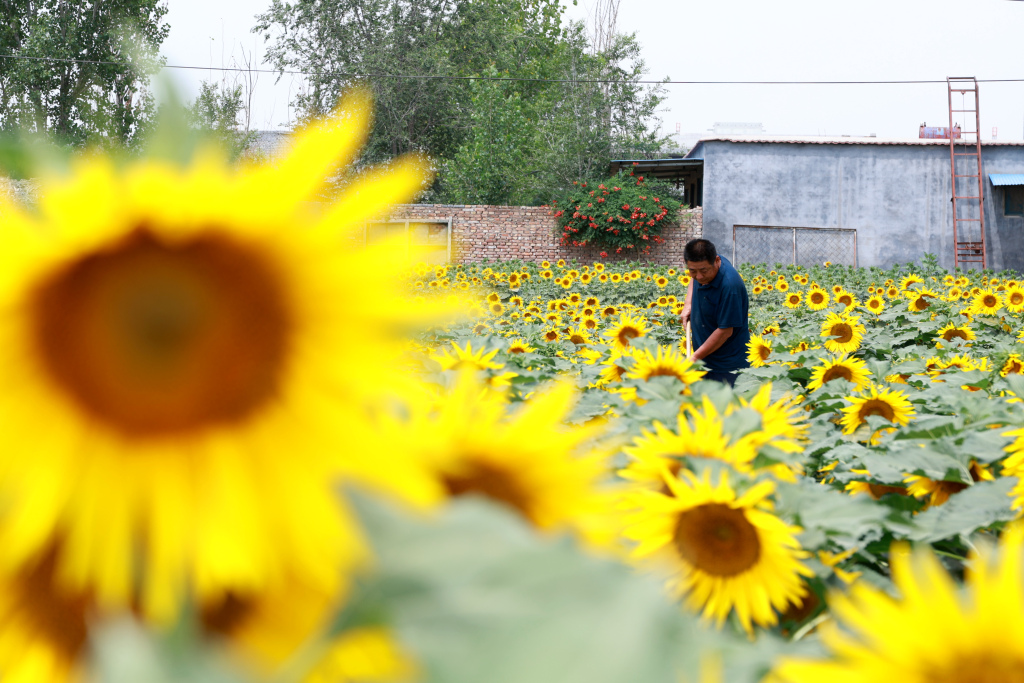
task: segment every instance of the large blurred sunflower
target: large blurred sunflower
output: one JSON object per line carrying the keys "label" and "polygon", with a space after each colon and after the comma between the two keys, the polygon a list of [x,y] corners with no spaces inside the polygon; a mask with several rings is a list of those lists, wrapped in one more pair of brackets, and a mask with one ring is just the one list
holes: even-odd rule
{"label": "large blurred sunflower", "polygon": [[778,623],[776,612],[799,600],[806,592],[803,578],[813,573],[800,562],[809,555],[801,549],[795,537],[801,530],[787,524],[771,513],[768,498],[775,490],[772,482],[760,482],[742,494],[731,487],[725,470],[714,485],[707,469],[700,477],[686,470],[681,470],[678,477],[666,477],[671,496],[649,490],[635,499],[641,506],[632,516],[626,536],[640,544],[633,553],[636,557],[671,572],[670,590],[686,599],[688,606],[721,625],[734,610],[743,628],[751,632],[754,624],[769,626]]}
{"label": "large blurred sunflower", "polygon": [[906,546],[895,546],[890,554],[893,582],[900,598],[893,598],[888,592],[863,581],[855,584],[848,595],[834,593],[828,601],[833,613],[844,628],[829,627],[822,631],[822,640],[832,656],[828,659],[786,658],[777,664],[770,680],[787,683],[872,683],[889,680],[905,683],[1021,683],[1024,679],[1024,604],[1021,531],[1019,527],[1005,534],[997,552],[983,546],[979,554],[973,552],[962,588],[949,576],[937,557],[926,547],[910,553]]}
{"label": "large blurred sunflower", "polygon": [[369,399],[401,379],[393,358],[401,351],[400,334],[420,309],[405,305],[398,277],[403,271],[388,245],[362,250],[350,246],[366,219],[418,193],[426,177],[421,160],[410,159],[355,180],[321,213],[307,206],[324,186],[326,177],[355,158],[368,129],[371,104],[362,92],[343,102],[341,115],[298,133],[290,153],[275,166],[234,171],[218,153],[201,154],[189,168],[147,159],[119,168],[102,156],[83,157],[66,177],[45,181],[36,211],[3,204],[0,346],[7,354],[0,386],[0,491],[5,507],[0,526],[1,563],[9,571],[51,552],[64,589],[90,592],[101,605],[140,604],[147,615],[169,619],[187,586],[203,603],[233,589],[253,590],[285,572],[316,582],[332,578],[362,553],[355,525],[337,500],[337,476],[366,477],[401,489],[408,481],[349,445],[355,415]]}
{"label": "large blurred sunflower", "polygon": [[826,349],[836,354],[844,354],[851,353],[859,348],[866,328],[859,322],[860,317],[855,315],[839,314],[833,312],[828,314],[821,326],[821,333]]}

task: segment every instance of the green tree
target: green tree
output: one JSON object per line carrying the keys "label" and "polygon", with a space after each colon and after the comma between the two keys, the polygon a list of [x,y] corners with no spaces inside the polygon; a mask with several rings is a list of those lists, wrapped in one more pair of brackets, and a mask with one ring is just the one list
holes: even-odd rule
{"label": "green tree", "polygon": [[162,63],[158,51],[170,28],[162,20],[168,9],[161,0],[0,0],[6,22],[0,32],[0,49],[16,58],[0,58],[0,129],[19,129],[50,134],[62,142],[75,144],[106,139],[123,144],[134,142],[154,112],[153,99],[147,83]]}
{"label": "green tree", "polygon": [[268,55],[276,68],[312,71],[308,86],[293,102],[304,118],[325,114],[361,73],[371,84],[377,99],[377,117],[365,157],[374,162],[409,150],[425,150],[437,160],[440,174],[429,198],[452,202],[543,203],[576,180],[602,174],[613,152],[653,155],[659,147],[657,112],[663,91],[640,84],[646,71],[635,36],[607,36],[599,50],[593,46],[582,23],[562,23],[562,8],[556,0],[340,0],[328,4],[314,0],[273,1],[268,11],[258,16],[257,29],[269,43]]}
{"label": "green tree", "polygon": [[187,114],[190,125],[212,136],[236,158],[247,150],[255,139],[255,133],[244,126],[240,120],[244,114],[243,89],[242,85],[217,84],[210,82],[202,82],[199,96],[187,106]]}
{"label": "green tree", "polygon": [[[536,199],[539,169],[530,168],[531,152],[536,148],[537,124],[531,107],[508,81],[472,81],[470,87],[471,95],[469,119],[470,131],[467,139],[443,171],[445,183],[444,193],[447,198],[461,203],[511,205],[530,203]],[[486,74],[497,77],[498,72],[492,67]]]}

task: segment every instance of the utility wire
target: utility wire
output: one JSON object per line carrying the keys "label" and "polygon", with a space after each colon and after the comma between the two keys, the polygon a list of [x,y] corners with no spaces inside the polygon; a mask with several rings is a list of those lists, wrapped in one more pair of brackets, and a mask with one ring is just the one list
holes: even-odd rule
{"label": "utility wire", "polygon": [[[159,68],[170,69],[256,73],[265,73],[283,75],[322,76],[336,76],[352,78],[371,79],[448,80],[565,83],[592,83],[597,84],[614,83],[618,81],[603,79],[555,79],[491,76],[412,75],[404,74],[367,73],[332,71],[311,71],[266,69],[235,67],[211,67],[163,64]],[[775,80],[767,81],[745,80],[663,80],[642,80],[635,83],[657,85],[888,85],[947,84],[946,79],[934,80],[921,79],[917,80]],[[112,61],[0,54],[0,58],[66,63],[129,66],[130,64]],[[1008,79],[976,79],[980,83],[1001,83],[1024,82],[1024,78]]]}

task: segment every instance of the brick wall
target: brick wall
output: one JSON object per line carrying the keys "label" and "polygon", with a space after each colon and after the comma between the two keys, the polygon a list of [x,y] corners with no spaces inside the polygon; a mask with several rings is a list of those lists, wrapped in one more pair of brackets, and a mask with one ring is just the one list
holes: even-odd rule
{"label": "brick wall", "polygon": [[[547,207],[496,206],[482,205],[400,205],[390,217],[397,220],[414,219],[452,220],[452,260],[458,264],[488,259],[494,260],[519,259],[535,261],[577,258],[582,261],[600,261],[600,248],[563,246],[555,235],[556,222]],[[702,236],[702,208],[681,210],[679,224],[665,227],[661,235],[666,241],[659,245],[652,245],[650,254],[639,259],[658,264],[679,265],[683,263],[682,254],[685,243],[691,239]],[[610,253],[606,261],[635,260],[637,255],[625,252],[619,255]]]}

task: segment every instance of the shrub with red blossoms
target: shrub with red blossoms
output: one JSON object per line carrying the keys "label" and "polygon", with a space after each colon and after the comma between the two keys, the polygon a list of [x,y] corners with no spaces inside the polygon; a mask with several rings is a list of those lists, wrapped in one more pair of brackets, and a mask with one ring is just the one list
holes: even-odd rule
{"label": "shrub with red blossoms", "polygon": [[639,248],[640,253],[650,253],[651,245],[665,242],[659,235],[667,224],[673,224],[677,219],[680,202],[666,195],[668,188],[657,182],[652,183],[629,171],[607,181],[575,181],[572,189],[551,205],[562,245],[583,246],[593,245],[602,249],[601,256],[605,258],[610,250],[620,253],[625,249]]}

